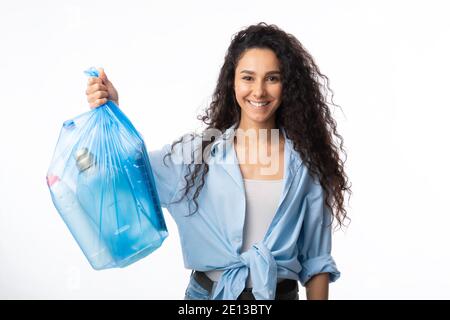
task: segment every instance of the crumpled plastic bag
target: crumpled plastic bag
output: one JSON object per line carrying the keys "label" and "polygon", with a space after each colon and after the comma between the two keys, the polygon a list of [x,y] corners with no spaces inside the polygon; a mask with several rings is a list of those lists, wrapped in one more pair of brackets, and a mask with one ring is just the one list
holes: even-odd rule
{"label": "crumpled plastic bag", "polygon": [[[64,122],[47,175],[47,182],[54,205],[93,268],[97,270],[118,267],[124,267],[146,256],[161,246],[168,233],[162,212],[149,158],[143,139],[130,121],[111,100],[106,104]],[[98,71],[92,68],[84,72],[90,76],[98,77]]]}

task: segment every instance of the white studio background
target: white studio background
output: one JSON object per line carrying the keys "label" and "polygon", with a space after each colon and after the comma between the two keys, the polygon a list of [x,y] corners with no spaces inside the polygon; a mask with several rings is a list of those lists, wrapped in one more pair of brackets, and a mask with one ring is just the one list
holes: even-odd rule
{"label": "white studio background", "polygon": [[450,155],[448,149],[450,105],[447,98],[450,48],[449,4],[444,1],[176,1],[2,1],[0,5],[0,90],[1,94],[0,157],[0,299],[182,299],[190,272],[184,268],[176,226],[167,211],[164,212],[170,235],[159,249],[144,259],[124,269],[93,271],[53,206],[45,177],[63,121],[89,110],[85,97],[86,78],[82,71],[91,66],[102,66],[119,91],[121,107],[144,137],[149,150],[156,149],[187,132],[201,127],[196,117],[206,105],[213,91],[225,52],[233,35],[244,27],[262,21],[275,24],[298,38],[311,53],[322,70],[330,79],[336,102],[343,110],[336,109],[335,116],[348,153],[347,170],[354,187],[349,209],[352,222],[349,228],[334,234],[333,255],[342,274],[342,278],[330,286],[330,299],[450,299],[449,250],[450,211],[447,202]]}

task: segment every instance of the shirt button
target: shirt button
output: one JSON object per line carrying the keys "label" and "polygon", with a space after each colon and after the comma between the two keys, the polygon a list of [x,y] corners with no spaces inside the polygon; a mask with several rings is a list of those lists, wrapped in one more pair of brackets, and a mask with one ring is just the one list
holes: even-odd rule
{"label": "shirt button", "polygon": [[236,238],[235,236],[233,240],[234,242],[239,244],[241,242],[242,238],[240,236],[236,236]]}

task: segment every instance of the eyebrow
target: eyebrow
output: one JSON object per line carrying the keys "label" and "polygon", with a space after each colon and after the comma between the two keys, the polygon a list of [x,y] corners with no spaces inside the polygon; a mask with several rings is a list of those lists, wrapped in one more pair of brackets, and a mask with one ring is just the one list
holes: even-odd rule
{"label": "eyebrow", "polygon": [[[277,70],[272,70],[274,71],[270,71],[266,73],[266,75],[271,74],[281,74],[281,72]],[[248,70],[243,70],[239,73],[243,73],[252,74],[252,75],[256,73],[255,72]]]}

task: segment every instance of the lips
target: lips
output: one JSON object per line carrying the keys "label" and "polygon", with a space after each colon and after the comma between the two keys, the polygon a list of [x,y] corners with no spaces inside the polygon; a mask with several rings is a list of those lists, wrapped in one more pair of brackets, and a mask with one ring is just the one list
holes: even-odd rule
{"label": "lips", "polygon": [[270,104],[270,101],[255,101],[247,100],[247,102],[251,105],[255,107],[264,107]]}

